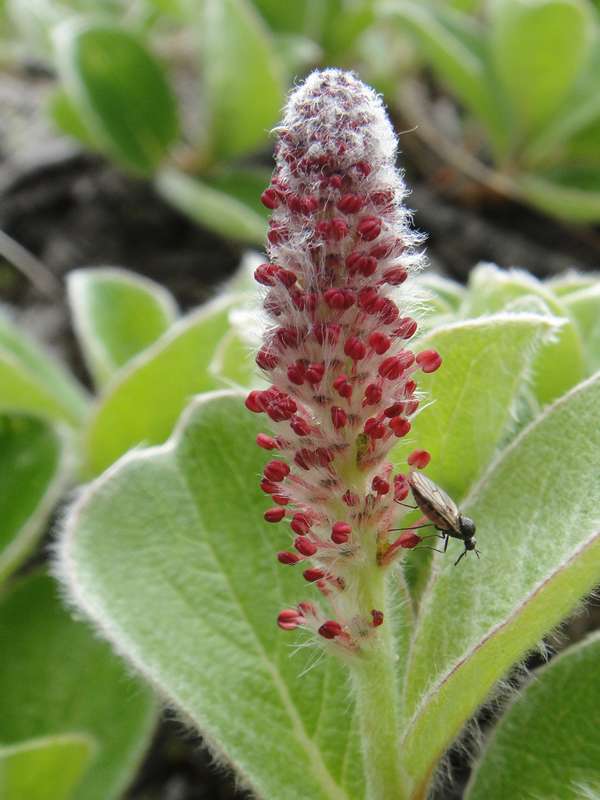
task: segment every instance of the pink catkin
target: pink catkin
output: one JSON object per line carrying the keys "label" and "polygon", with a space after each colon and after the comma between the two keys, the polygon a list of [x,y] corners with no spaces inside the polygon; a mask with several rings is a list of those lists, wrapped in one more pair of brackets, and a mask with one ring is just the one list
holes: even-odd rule
{"label": "pink catkin", "polygon": [[[286,502],[264,513],[268,522],[288,521],[297,552],[279,552],[282,564],[302,563],[304,578],[321,592],[328,608],[306,603],[280,613],[279,626],[288,630],[302,625],[337,647],[356,651],[383,622],[383,613],[357,606],[359,593],[350,590],[360,564],[387,566],[391,521],[407,480],[393,474],[387,456],[391,447],[410,431],[409,417],[416,409],[414,377],[418,370],[433,371],[442,361],[432,350],[416,356],[406,345],[418,327],[403,306],[401,284],[420,266],[419,237],[409,227],[408,213],[402,203],[406,188],[395,165],[397,142],[379,97],[351,74],[333,69],[312,73],[290,96],[282,123],[277,129],[276,168],[261,200],[272,211],[268,239],[268,262],[258,267],[255,276],[264,293],[264,309],[271,321],[256,360],[272,385],[266,390],[251,392],[245,404],[250,411],[267,415],[274,435],[260,434],[257,443],[266,450],[277,448],[278,458],[267,463],[261,484],[266,492]],[[413,469],[426,461],[423,455],[410,465]]]}

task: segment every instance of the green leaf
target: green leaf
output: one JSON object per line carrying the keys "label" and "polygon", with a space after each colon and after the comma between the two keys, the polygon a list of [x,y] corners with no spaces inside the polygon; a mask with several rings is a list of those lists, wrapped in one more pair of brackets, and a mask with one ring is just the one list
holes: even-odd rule
{"label": "green leaf", "polygon": [[558,218],[578,223],[597,222],[600,218],[600,170],[586,168],[582,170],[558,171],[535,174],[520,173],[513,178],[525,201]]}
{"label": "green leaf", "polygon": [[65,485],[70,468],[66,439],[51,426],[42,420],[21,415],[0,415],[0,581],[17,567],[31,551]]}
{"label": "green leaf", "polygon": [[469,291],[461,313],[467,316],[475,316],[507,309],[508,304],[527,295],[534,295],[541,298],[554,316],[564,318],[564,322],[556,338],[543,346],[532,368],[534,392],[541,404],[547,403],[562,395],[585,376],[585,368],[582,343],[574,323],[569,321],[567,312],[562,302],[557,298],[536,278],[520,270],[503,270],[489,264],[480,264],[472,271],[469,281]]}
{"label": "green leaf", "polygon": [[432,582],[421,603],[421,611],[412,642],[406,686],[404,765],[417,785],[424,788],[434,764],[504,673],[562,619],[600,579],[600,521],[598,516],[600,457],[600,375],[581,384],[546,410],[503,451],[462,507],[477,523],[481,560],[466,558],[458,569],[451,564],[456,549],[450,545],[451,558],[437,558]]}
{"label": "green leaf", "polygon": [[81,778],[95,750],[95,741],[89,737],[79,734],[65,734],[32,740],[11,746],[0,746],[0,796],[5,800],[71,800],[74,789]]}
{"label": "green leaf", "polygon": [[213,158],[226,160],[232,157],[250,152],[266,142],[267,133],[279,118],[284,96],[283,71],[267,29],[259,15],[247,0],[205,0],[198,31],[201,41],[201,64],[204,100],[209,116],[209,145]]}
{"label": "green leaf", "polygon": [[522,139],[540,129],[557,111],[568,95],[586,59],[591,41],[592,21],[587,4],[582,0],[495,0],[490,5],[489,44],[497,76],[512,106],[517,126],[517,136]]}
{"label": "green leaf", "polygon": [[500,442],[514,424],[515,402],[527,383],[535,354],[546,338],[561,325],[561,319],[535,314],[500,314],[493,316],[439,327],[418,342],[419,349],[436,349],[443,358],[442,367],[434,373],[419,376],[419,388],[434,402],[414,419],[409,443],[399,442],[393,452],[393,460],[399,469],[406,469],[405,459],[416,443],[430,452],[433,457],[427,474],[457,499],[461,498],[486,467]]}
{"label": "green leaf", "polygon": [[156,178],[156,188],[170,203],[197,223],[225,237],[260,245],[264,243],[267,231],[267,225],[263,214],[258,212],[250,205],[231,194],[221,191],[196,178],[192,178],[174,169],[164,169],[159,172]]}
{"label": "green leaf", "polygon": [[100,149],[96,139],[85,123],[75,104],[71,100],[65,91],[59,88],[52,93],[48,105],[48,112],[55,125],[58,127],[61,132],[66,134],[92,150],[96,150]]}
{"label": "green leaf", "polygon": [[381,6],[384,20],[389,18],[408,30],[417,39],[423,55],[431,65],[442,82],[447,85],[463,104],[484,123],[498,151],[502,152],[505,146],[506,124],[501,100],[494,88],[488,67],[482,30],[474,19],[453,10],[405,0],[401,0]]}
{"label": "green leaf", "polygon": [[591,287],[569,294],[563,298],[566,309],[578,328],[581,335],[589,373],[600,369],[600,283]]}
{"label": "green leaf", "polygon": [[72,620],[58,598],[58,588],[53,580],[41,574],[23,580],[3,595],[0,605],[0,640],[6,644],[11,656],[0,660],[0,693],[2,697],[2,714],[0,718],[0,741],[5,745],[18,744],[29,739],[76,732],[88,735],[97,742],[97,754],[71,797],[75,800],[116,800],[129,782],[148,742],[155,720],[154,704],[149,692],[128,677],[119,659],[82,624]]}
{"label": "green leaf", "polygon": [[427,273],[417,276],[416,283],[421,288],[425,289],[432,298],[442,301],[450,310],[458,310],[465,297],[466,293],[464,287],[457,282],[428,271]]}
{"label": "green leaf", "polygon": [[600,728],[598,716],[600,705],[600,684],[597,679],[600,660],[600,637],[596,634],[555,658],[549,665],[535,672],[529,684],[518,694],[498,725],[472,777],[467,794],[468,800],[503,800],[508,797],[531,798],[546,798],[550,800],[592,800],[600,795]]}
{"label": "green leaf", "polygon": [[[159,688],[202,732],[214,751],[237,768],[239,780],[262,797],[280,800],[347,800],[364,796],[361,761],[352,706],[343,668],[335,659],[319,659],[313,648],[298,647],[298,636],[279,631],[274,621],[280,609],[306,596],[305,582],[295,570],[280,567],[274,553],[289,537],[263,521],[264,501],[256,481],[265,460],[253,443],[261,422],[245,411],[241,397],[223,392],[199,397],[187,411],[174,437],[163,447],[131,453],[89,489],[71,513],[60,541],[59,558],[67,588],[77,604],[153,684]],[[268,743],[261,733],[268,729]]]}
{"label": "green leaf", "polygon": [[87,366],[97,387],[103,386],[118,369],[164,334],[176,318],[177,308],[172,295],[165,289],[151,280],[127,271],[114,268],[78,269],[69,273],[67,281],[68,298],[76,334]]}
{"label": "green leaf", "polygon": [[87,466],[91,474],[99,474],[130,448],[140,444],[160,443],[169,436],[182,410],[194,394],[218,388],[219,384],[208,368],[220,340],[227,330],[229,310],[236,300],[233,296],[218,298],[176,324],[160,339],[130,362],[115,378],[103,395],[86,432],[84,445],[87,457]]}
{"label": "green leaf", "polygon": [[257,385],[260,381],[254,357],[248,345],[235,330],[230,330],[223,338],[218,346],[213,360],[210,365],[209,370],[216,380],[232,388],[247,388]]}
{"label": "green leaf", "polygon": [[84,391],[70,374],[47,352],[23,331],[14,324],[6,312],[0,310],[0,410],[29,412],[54,419],[62,419],[73,425],[80,425],[87,411],[87,403]]}
{"label": "green leaf", "polygon": [[214,189],[237,200],[267,222],[271,212],[260,201],[261,194],[271,181],[271,170],[260,168],[221,167],[217,170],[212,170],[203,176],[202,181]]}
{"label": "green leaf", "polygon": [[104,24],[83,23],[79,20],[71,20],[57,26],[54,36],[57,68],[66,93],[85,126],[101,146],[104,152],[128,169],[141,174],[151,174],[165,157],[180,132],[176,101],[167,82],[162,66],[136,37],[121,27]]}
{"label": "green leaf", "polygon": [[600,274],[596,273],[581,273],[574,270],[570,270],[546,281],[545,286],[552,291],[552,293],[564,300],[565,295],[600,284]]}

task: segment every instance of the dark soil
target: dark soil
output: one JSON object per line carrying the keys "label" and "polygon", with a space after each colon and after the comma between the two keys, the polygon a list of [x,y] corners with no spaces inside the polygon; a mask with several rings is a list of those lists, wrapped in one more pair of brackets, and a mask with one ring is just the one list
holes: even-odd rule
{"label": "dark soil", "polygon": [[[42,143],[34,161],[17,163],[4,146],[0,123],[0,229],[36,256],[60,279],[71,269],[87,266],[116,265],[140,272],[169,287],[184,310],[204,301],[235,268],[244,249],[197,227],[164,203],[147,183],[125,177],[99,159],[82,155],[55,141]],[[463,187],[431,171],[426,179],[408,165],[408,180],[414,189],[409,202],[416,209],[415,224],[429,234],[428,251],[433,268],[464,281],[473,265],[482,260],[493,261],[504,267],[519,266],[545,277],[572,267],[583,270],[598,269],[600,262],[600,235],[597,229],[567,227],[512,203],[464,191]],[[127,800],[240,800],[247,795],[236,792],[232,777],[212,767],[207,751],[171,719],[165,718]],[[24,321],[67,359],[79,375],[84,376],[69,328],[63,294],[52,299],[31,284],[14,266],[0,261],[0,300],[17,306]],[[449,755],[449,770],[454,780],[436,792],[436,800],[458,800],[467,774],[464,755],[457,750]],[[485,727],[489,712],[483,712],[480,723]]]}

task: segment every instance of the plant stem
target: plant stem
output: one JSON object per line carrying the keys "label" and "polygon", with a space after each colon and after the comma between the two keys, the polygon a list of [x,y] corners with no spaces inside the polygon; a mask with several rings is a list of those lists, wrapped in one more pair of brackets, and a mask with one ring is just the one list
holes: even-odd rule
{"label": "plant stem", "polygon": [[400,755],[398,721],[398,696],[396,684],[392,631],[389,622],[390,617],[386,603],[386,585],[383,570],[377,568],[364,575],[362,582],[363,595],[361,599],[367,607],[385,610],[388,623],[381,627],[374,646],[353,666],[352,675],[360,723],[360,731],[367,784],[367,800],[403,800],[409,796],[400,765]]}

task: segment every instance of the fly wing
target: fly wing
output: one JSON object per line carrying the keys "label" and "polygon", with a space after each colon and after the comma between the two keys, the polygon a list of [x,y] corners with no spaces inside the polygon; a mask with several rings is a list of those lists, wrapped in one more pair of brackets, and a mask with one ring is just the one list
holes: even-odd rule
{"label": "fly wing", "polygon": [[459,532],[460,528],[460,511],[456,504],[448,494],[429,478],[420,472],[411,472],[408,478],[410,484],[414,492],[416,492],[432,507],[436,514],[447,522],[447,527]]}

